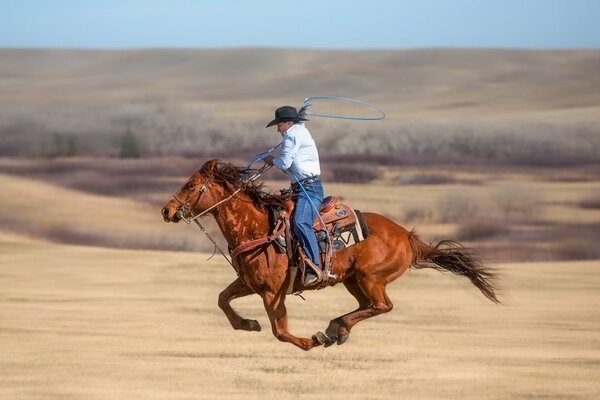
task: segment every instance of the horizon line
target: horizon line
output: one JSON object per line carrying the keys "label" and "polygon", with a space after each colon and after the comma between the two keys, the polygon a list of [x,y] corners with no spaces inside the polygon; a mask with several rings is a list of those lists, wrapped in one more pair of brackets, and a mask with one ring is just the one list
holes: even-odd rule
{"label": "horizon line", "polygon": [[287,50],[310,51],[401,51],[428,50],[502,50],[525,51],[599,51],[600,47],[523,47],[517,46],[513,47],[507,46],[432,46],[410,47],[324,47],[268,46],[212,46],[206,47],[184,46],[150,46],[128,47],[90,47],[68,46],[63,47],[43,46],[10,46],[0,45],[0,49],[17,50],[63,50],[86,51],[128,51],[151,50]]}

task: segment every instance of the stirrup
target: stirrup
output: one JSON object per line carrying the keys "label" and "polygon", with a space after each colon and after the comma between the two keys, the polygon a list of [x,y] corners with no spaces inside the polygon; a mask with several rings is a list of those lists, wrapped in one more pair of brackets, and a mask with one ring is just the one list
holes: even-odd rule
{"label": "stirrup", "polygon": [[[323,281],[323,274],[321,270],[309,259],[305,257],[305,268],[304,273],[302,279],[303,285],[306,287],[315,285]],[[316,279],[311,279],[307,282],[307,275],[314,275],[312,274],[307,274],[307,268],[310,268],[316,277]]]}

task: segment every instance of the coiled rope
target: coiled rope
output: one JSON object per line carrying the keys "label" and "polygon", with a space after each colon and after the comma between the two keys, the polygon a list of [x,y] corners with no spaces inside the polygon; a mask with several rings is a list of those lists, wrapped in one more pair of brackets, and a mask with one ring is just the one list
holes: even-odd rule
{"label": "coiled rope", "polygon": [[[385,113],[383,109],[376,105],[365,101],[356,99],[333,96],[313,96],[305,99],[301,111],[304,110],[303,116],[308,116],[315,117],[339,119],[354,120],[364,120],[366,121],[381,120],[385,118]],[[377,111],[380,115],[376,117],[357,117],[312,113],[307,112],[306,110],[314,105],[312,101],[322,101],[325,100],[331,100],[359,104],[363,105],[373,110]]]}

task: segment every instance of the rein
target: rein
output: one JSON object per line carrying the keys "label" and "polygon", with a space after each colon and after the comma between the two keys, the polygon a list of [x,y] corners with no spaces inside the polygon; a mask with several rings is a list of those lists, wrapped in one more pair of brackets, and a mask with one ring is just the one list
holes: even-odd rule
{"label": "rein", "polygon": [[245,252],[255,248],[263,244],[270,243],[285,232],[286,227],[281,218],[277,223],[274,229],[272,234],[266,237],[253,240],[246,242],[241,244],[231,251],[231,256],[232,260],[235,260],[237,256]]}

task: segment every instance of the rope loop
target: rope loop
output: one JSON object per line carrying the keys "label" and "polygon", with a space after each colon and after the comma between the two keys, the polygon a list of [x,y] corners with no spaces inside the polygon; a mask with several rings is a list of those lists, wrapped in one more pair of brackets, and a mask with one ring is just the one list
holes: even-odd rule
{"label": "rope loop", "polygon": [[[314,97],[309,97],[304,100],[304,104],[301,110],[304,116],[339,119],[372,121],[384,119],[386,115],[383,109],[380,107],[371,103],[361,100],[349,98],[333,96],[312,96]],[[315,104],[311,102],[317,100],[315,101],[330,100],[364,105],[380,114],[378,117],[356,117],[333,115],[310,113],[306,111]]]}

